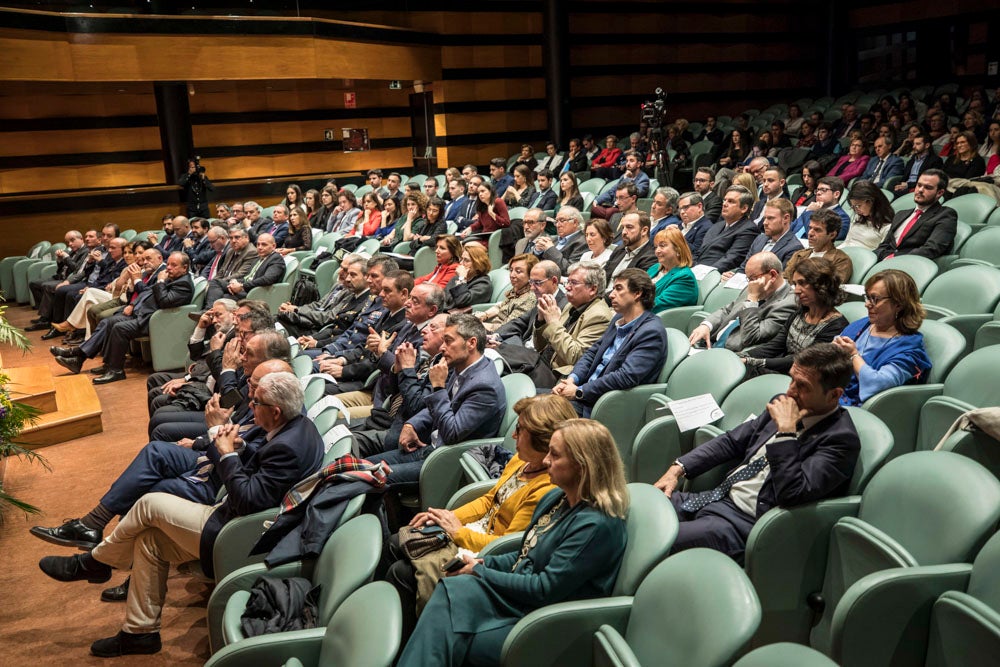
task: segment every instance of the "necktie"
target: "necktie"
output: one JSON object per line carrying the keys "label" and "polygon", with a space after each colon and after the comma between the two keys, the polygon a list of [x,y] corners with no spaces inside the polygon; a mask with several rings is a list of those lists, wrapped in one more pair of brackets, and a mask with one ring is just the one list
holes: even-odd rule
{"label": "necktie", "polygon": [[691,512],[696,512],[711,503],[720,500],[726,496],[734,484],[752,479],[760,473],[768,464],[767,456],[760,456],[736,471],[724,480],[724,482],[714,489],[696,494],[684,501],[680,509]]}
{"label": "necktie", "polygon": [[253,279],[257,271],[262,264],[264,260],[261,259],[253,266],[249,273],[245,276],[244,281],[247,281]]}
{"label": "necktie", "polygon": [[216,254],[216,256],[211,265],[209,270],[208,279],[210,280],[214,278],[216,274],[217,268],[222,256],[222,252]]}
{"label": "necktie", "polygon": [[[915,224],[924,211],[916,209],[912,217],[904,227],[896,242],[897,251],[899,246]],[[885,259],[890,259],[895,256],[896,253],[891,253]]]}
{"label": "necktie", "polygon": [[716,340],[715,344],[716,348],[724,348],[727,339],[740,324],[740,319],[738,316],[728,324],[720,333]]}
{"label": "necktie", "polygon": [[885,162],[883,159],[879,159],[878,164],[873,175],[873,182],[879,184],[880,175],[885,164]]}

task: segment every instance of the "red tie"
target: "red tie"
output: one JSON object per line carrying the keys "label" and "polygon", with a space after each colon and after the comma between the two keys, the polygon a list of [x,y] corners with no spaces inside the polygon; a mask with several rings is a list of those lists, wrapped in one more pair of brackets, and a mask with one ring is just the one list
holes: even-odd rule
{"label": "red tie", "polygon": [[[915,224],[924,211],[920,209],[916,209],[913,216],[906,224],[901,233],[897,242],[897,251],[899,246]],[[886,259],[892,258],[895,254],[894,253],[887,256]]]}
{"label": "red tie", "polygon": [[208,277],[209,280],[213,279],[216,273],[217,267],[223,253],[217,253],[217,254],[211,266]]}

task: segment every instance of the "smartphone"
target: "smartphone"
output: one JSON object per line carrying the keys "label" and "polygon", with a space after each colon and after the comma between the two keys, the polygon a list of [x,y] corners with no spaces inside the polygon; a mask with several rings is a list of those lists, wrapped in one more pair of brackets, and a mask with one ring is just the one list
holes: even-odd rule
{"label": "smartphone", "polygon": [[233,408],[243,400],[242,392],[239,389],[235,388],[220,397],[219,404],[222,409],[229,409]]}
{"label": "smartphone", "polygon": [[460,556],[456,556],[445,564],[443,567],[443,570],[448,573],[452,573],[457,571],[461,569],[465,566],[465,562]]}
{"label": "smartphone", "polygon": [[445,532],[444,529],[437,525],[429,525],[416,529],[419,533],[426,535],[433,535]]}

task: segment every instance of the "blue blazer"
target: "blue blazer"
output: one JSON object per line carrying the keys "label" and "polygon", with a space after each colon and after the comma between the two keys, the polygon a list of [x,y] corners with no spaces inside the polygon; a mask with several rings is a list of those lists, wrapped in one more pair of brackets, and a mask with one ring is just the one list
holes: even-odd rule
{"label": "blue blazer", "polygon": [[[271,233],[274,238],[277,247],[282,247],[286,238],[287,238],[289,230],[289,226],[287,222],[278,224],[276,229],[272,232],[270,231],[270,227],[266,228],[264,233]],[[272,227],[275,225],[272,222]]]}
{"label": "blue blazer", "polygon": [[[443,444],[449,445],[472,439],[495,437],[506,409],[506,397],[503,385],[492,361],[483,357],[460,377],[451,370],[444,388],[434,390],[426,399],[426,407],[407,421],[414,428],[422,442],[430,443],[432,431],[436,430]],[[457,381],[459,389],[452,400],[451,393]]]}
{"label": "blue blazer", "polygon": [[530,203],[529,208],[539,208],[543,210],[553,210],[558,202],[558,196],[551,186],[547,191],[539,191],[534,194]]}
{"label": "blue blazer", "polygon": [[[900,335],[874,352],[862,357],[866,364],[877,370],[886,365],[893,365],[905,369],[911,376],[904,384],[924,384],[932,364],[924,348],[923,335],[918,332],[910,335]],[[861,396],[860,382],[857,374],[853,374],[841,398],[841,405],[860,405],[871,396]],[[871,322],[867,317],[851,323],[845,328],[841,335],[856,341],[865,330],[869,328]]]}
{"label": "blue blazer", "polygon": [[700,250],[705,234],[714,224],[713,220],[706,214],[701,218],[693,223],[685,236],[686,243],[687,242],[693,256],[697,256]]}
{"label": "blue blazer", "polygon": [[[860,440],[849,413],[844,408],[837,408],[834,412],[797,437],[778,440],[768,445],[766,455],[770,471],[757,497],[756,519],[775,506],[789,507],[830,497],[846,494],[860,451]],[[720,465],[730,464],[732,469],[748,463],[752,457],[778,430],[768,411],[764,410],[757,418],[746,422],[679,457],[678,461],[684,466],[687,477],[693,478]]]}
{"label": "blue blazer", "polygon": [[722,272],[738,268],[758,233],[756,225],[747,217],[727,228],[725,221],[721,219],[704,233],[696,260],[696,264],[703,264],[711,266]]}
{"label": "blue blazer", "polygon": [[681,220],[675,215],[670,215],[660,220],[651,228],[649,236],[649,243],[651,247],[655,247],[655,238],[656,234],[672,225],[680,227],[682,224]]}
{"label": "blue blazer", "polygon": [[[807,238],[808,231],[813,211],[806,210],[792,223],[791,230],[794,235],[800,238]],[[831,208],[841,219],[842,225],[839,235],[836,240],[845,240],[850,224],[850,218],[841,206],[838,204]]]}
{"label": "blue blazer", "polygon": [[448,203],[445,210],[444,220],[447,222],[457,222],[457,218],[463,211],[466,207],[468,200],[468,196],[464,195],[458,199]]}
{"label": "blue blazer", "polygon": [[640,169],[634,180],[625,175],[621,176],[614,187],[611,188],[599,197],[595,203],[604,206],[610,206],[614,204],[614,199],[617,188],[630,182],[634,182],[637,189],[639,198],[645,198],[649,196],[650,184],[649,176]]}
{"label": "blue blazer", "polygon": [[[697,280],[689,267],[675,267],[659,280],[655,284],[656,293],[654,306],[652,312],[657,314],[667,309],[682,306],[697,305],[699,290]],[[662,269],[658,263],[648,269],[648,274],[652,280]]]}
{"label": "blue blazer", "polygon": [[896,176],[904,176],[904,164],[902,158],[891,153],[885,160],[885,165],[882,170],[877,181],[874,180],[874,175],[881,161],[875,155],[870,159],[865,170],[861,176],[860,180],[872,181],[878,187],[882,187],[887,179]]}
{"label": "blue blazer", "polygon": [[617,333],[617,323],[621,318],[620,314],[614,317],[602,338],[588,349],[573,368],[572,374],[578,380],[576,384],[584,396],[576,402],[586,407],[585,414],[589,414],[590,409],[604,393],[614,390],[622,390],[656,382],[666,358],[667,339],[664,327],[658,316],[647,310],[639,316],[638,321],[600,375],[592,381],[587,381],[602,362],[605,351],[614,343]]}
{"label": "blue blazer", "polygon": [[[784,266],[793,254],[804,248],[796,235],[789,229],[775,244],[771,251],[778,257]],[[751,256],[762,251],[769,239],[764,233],[760,233],[754,240],[739,270],[745,273],[747,262]]]}

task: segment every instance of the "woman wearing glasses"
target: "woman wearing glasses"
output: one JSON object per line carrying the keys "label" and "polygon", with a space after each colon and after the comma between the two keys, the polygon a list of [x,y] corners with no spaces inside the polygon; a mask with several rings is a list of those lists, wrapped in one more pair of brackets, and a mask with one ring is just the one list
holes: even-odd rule
{"label": "woman wearing glasses", "polygon": [[558,487],[540,500],[517,552],[478,560],[464,555],[465,567],[439,581],[399,659],[398,666],[427,665],[498,664],[503,644],[514,625],[531,611],[559,602],[598,598],[610,595],[626,546],[626,518],[629,500],[621,460],[610,432],[600,423],[584,419],[574,419],[562,422],[552,436],[545,462],[551,482]]}
{"label": "woman wearing glasses", "polygon": [[902,271],[890,269],[877,273],[865,282],[865,300],[869,318],[852,322],[832,343],[851,354],[854,375],[846,387],[840,402],[844,405],[860,405],[873,395],[890,388],[907,384],[923,384],[932,365],[924,347],[923,336],[918,330],[925,316],[917,288],[912,278]]}

